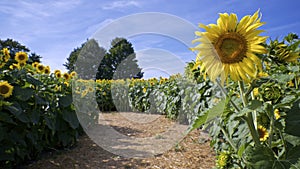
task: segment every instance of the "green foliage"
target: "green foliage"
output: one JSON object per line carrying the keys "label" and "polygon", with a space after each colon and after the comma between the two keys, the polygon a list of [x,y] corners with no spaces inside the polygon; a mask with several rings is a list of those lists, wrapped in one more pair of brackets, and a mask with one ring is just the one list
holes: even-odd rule
{"label": "green foliage", "polygon": [[137,64],[136,58],[132,44],[123,38],[115,38],[111,43],[111,47],[108,52],[104,48],[100,47],[97,42],[93,39],[89,40],[81,45],[81,47],[75,48],[67,59],[67,61],[64,65],[70,72],[75,71],[79,73],[79,77],[85,79],[115,79],[138,78],[142,78],[143,74]]}
{"label": "green foliage", "polygon": [[53,73],[47,74],[38,71],[31,65],[27,64],[21,68],[8,69],[9,65],[14,62],[11,58],[0,70],[2,72],[0,76],[0,82],[6,81],[13,86],[13,91],[11,96],[5,97],[0,96],[0,142],[1,146],[0,151],[0,166],[6,168],[16,167],[18,165],[28,160],[32,160],[38,157],[40,153],[49,149],[69,147],[74,145],[81,130],[75,111],[72,104],[72,95],[69,81],[62,78],[57,78]]}
{"label": "green foliage", "polygon": [[[300,154],[299,148],[300,146],[300,135],[299,131],[300,119],[298,112],[300,111],[299,88],[300,73],[299,64],[299,46],[300,42],[297,35],[293,34],[288,34],[283,41],[275,40],[265,45],[268,50],[268,54],[260,56],[263,61],[263,71],[249,84],[244,87],[242,82],[238,84],[229,80],[222,91],[229,91],[225,93],[228,101],[223,108],[220,104],[225,101],[222,101],[203,113],[200,113],[190,128],[194,129],[199,127],[207,122],[208,116],[217,117],[209,123],[210,129],[210,134],[212,138],[211,144],[220,158],[225,151],[231,158],[229,163],[219,163],[223,165],[217,165],[218,168],[249,168],[257,169],[264,168],[284,169],[293,168],[297,168],[299,164]],[[190,68],[194,67],[192,63],[188,65],[186,73],[191,77],[199,72]],[[258,135],[259,140],[256,140],[255,135]],[[260,128],[265,127],[265,132]],[[253,132],[252,128],[256,129]]]}

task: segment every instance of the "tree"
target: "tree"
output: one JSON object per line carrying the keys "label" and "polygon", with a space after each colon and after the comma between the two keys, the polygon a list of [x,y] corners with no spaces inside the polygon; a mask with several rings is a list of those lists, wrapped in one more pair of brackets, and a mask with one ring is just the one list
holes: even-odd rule
{"label": "tree", "polygon": [[69,60],[74,59],[72,62],[74,63],[68,66],[73,69],[78,74],[79,78],[86,79],[95,79],[97,71],[97,69],[100,63],[106,54],[106,50],[98,45],[98,44],[95,39],[91,39],[84,43],[79,51],[76,51],[75,55],[73,52],[74,58],[70,58]]}
{"label": "tree", "polygon": [[84,43],[80,46],[82,47],[78,47],[73,50],[70,55],[67,59],[67,62],[64,64],[63,64],[69,72],[69,73],[73,71],[74,71],[74,65],[77,59],[79,54],[85,43]]}
{"label": "tree", "polygon": [[[73,50],[70,55],[67,59],[67,61],[64,65],[69,72],[75,71],[81,73],[85,78],[89,77],[93,79],[114,79],[137,78],[143,78],[143,73],[138,66],[135,53],[131,43],[124,38],[115,38],[111,43],[111,47],[108,52],[103,48],[98,45],[97,41],[93,39],[89,40]],[[96,75],[96,77],[93,76]]]}
{"label": "tree", "polygon": [[129,42],[124,38],[115,38],[111,43],[111,47],[108,52],[108,54],[104,57],[99,66],[98,71],[96,77],[98,79],[117,79],[136,78],[142,78],[143,74],[137,63],[136,56],[134,52],[134,50],[131,43]]}
{"label": "tree", "polygon": [[31,53],[28,60],[28,64],[31,64],[35,62],[41,63],[41,58],[43,58],[39,55],[35,53]]}

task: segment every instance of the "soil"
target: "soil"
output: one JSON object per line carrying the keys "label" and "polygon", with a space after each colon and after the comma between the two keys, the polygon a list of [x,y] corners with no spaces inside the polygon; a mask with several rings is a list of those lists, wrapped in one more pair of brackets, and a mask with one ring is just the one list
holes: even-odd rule
{"label": "soil", "polygon": [[[97,145],[86,135],[79,137],[77,146],[72,149],[44,154],[41,159],[21,168],[32,169],[210,169],[214,167],[215,161],[215,155],[209,144],[209,136],[200,130],[194,130],[183,138],[179,143],[174,145],[171,149],[160,154],[143,158],[126,158],[109,152]],[[127,117],[136,117],[139,115],[135,113],[107,113],[103,115],[105,121],[117,131],[131,138],[145,138],[159,135],[159,134],[164,132],[174,125],[175,122],[168,119],[161,115],[150,115],[144,114],[140,119],[151,119],[153,120],[142,122],[138,122]]]}

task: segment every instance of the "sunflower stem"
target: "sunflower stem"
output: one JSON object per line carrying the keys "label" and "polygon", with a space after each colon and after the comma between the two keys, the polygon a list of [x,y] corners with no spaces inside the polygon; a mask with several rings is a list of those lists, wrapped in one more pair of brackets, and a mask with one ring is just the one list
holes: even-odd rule
{"label": "sunflower stem", "polygon": [[236,152],[238,152],[238,150],[233,141],[228,135],[223,126],[219,127],[221,128],[221,130],[223,133],[228,142],[234,150]]}
{"label": "sunflower stem", "polygon": [[272,117],[270,123],[270,128],[269,141],[269,145],[271,148],[272,144],[271,146],[272,142],[272,139],[274,127],[274,117]]}
{"label": "sunflower stem", "polygon": [[[255,144],[258,145],[260,145],[259,137],[256,129],[254,123],[253,115],[252,112],[248,112],[246,115],[245,119],[250,131],[250,132]],[[240,94],[243,102],[244,107],[246,107],[248,104],[248,100],[245,95],[244,88],[244,83],[242,81],[238,81],[239,86],[240,90]]]}
{"label": "sunflower stem", "polygon": [[296,76],[295,81],[295,86],[297,90],[298,88],[298,80]]}
{"label": "sunflower stem", "polygon": [[[222,93],[226,96],[226,99],[228,97],[227,92],[224,88],[220,83],[218,80],[216,80],[217,84],[220,88]],[[232,100],[231,99],[229,100],[232,105],[235,109],[235,110],[239,112],[240,110]]]}

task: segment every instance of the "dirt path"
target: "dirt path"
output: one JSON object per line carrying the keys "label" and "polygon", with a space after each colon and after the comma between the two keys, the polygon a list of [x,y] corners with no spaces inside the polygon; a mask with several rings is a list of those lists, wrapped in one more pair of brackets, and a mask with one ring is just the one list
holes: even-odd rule
{"label": "dirt path", "polygon": [[[138,145],[136,148],[137,143],[123,144],[115,149],[125,149],[134,148],[136,153],[141,151],[148,153],[142,155],[143,158],[126,158],[122,156],[114,154],[104,149],[99,146],[87,136],[83,136],[79,138],[78,146],[73,149],[54,154],[27,166],[24,168],[35,169],[39,168],[44,169],[59,169],[63,168],[70,169],[123,169],[197,169],[201,168],[205,169],[209,169],[213,167],[215,162],[215,158],[214,154],[209,146],[209,142],[205,142],[199,141],[207,138],[207,136],[198,130],[190,133],[178,144],[172,144],[172,147],[168,150],[158,154],[154,151],[149,156],[149,147],[141,150]],[[102,119],[124,136],[126,136],[126,141],[131,139],[140,141],[141,139],[148,138],[152,138],[155,143],[156,140],[160,141],[164,139],[168,140],[168,130],[172,133],[176,130],[180,130],[185,126],[179,125],[179,129],[174,126],[174,122],[159,115],[143,115],[139,118],[137,113],[106,113],[108,114],[103,114]],[[100,136],[102,134],[97,131]],[[115,144],[112,140],[111,144]],[[163,144],[162,147],[167,148]],[[137,117],[139,119],[133,119]],[[138,143],[144,145],[144,143]]]}

